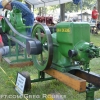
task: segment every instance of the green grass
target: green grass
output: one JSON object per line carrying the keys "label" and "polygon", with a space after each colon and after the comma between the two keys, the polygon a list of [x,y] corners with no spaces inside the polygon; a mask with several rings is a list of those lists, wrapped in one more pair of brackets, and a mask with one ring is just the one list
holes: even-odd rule
{"label": "green grass", "polygon": [[[46,99],[42,97],[43,95],[44,94],[48,94],[46,95],[54,93],[59,94],[60,92],[60,95],[65,96],[67,97],[63,99],[66,100],[85,100],[86,94],[84,93],[79,93],[71,88],[65,85],[57,80],[49,80],[49,81],[34,83],[31,84],[32,88],[31,87],[31,91],[27,92],[28,96],[33,96],[33,98],[28,98],[28,100],[44,100]],[[30,75],[31,79],[33,79],[37,78],[37,71],[35,67],[33,66],[21,68],[10,68],[5,62],[1,62],[0,65],[5,71],[6,71],[7,75],[3,73],[3,72],[0,68],[0,97],[3,95],[13,95],[11,96],[20,95],[15,91],[14,86],[14,84],[10,81],[13,80],[13,82],[16,82],[17,72],[28,71]],[[100,58],[96,58],[92,60],[91,59],[90,65],[91,71],[99,74],[100,72]],[[95,45],[100,46],[100,34],[96,35],[91,34],[91,43],[92,41]],[[25,98],[7,98],[3,97],[5,98],[0,98],[0,99],[1,100],[25,100]],[[100,98],[100,91],[96,91],[98,92],[95,92],[95,98]]]}

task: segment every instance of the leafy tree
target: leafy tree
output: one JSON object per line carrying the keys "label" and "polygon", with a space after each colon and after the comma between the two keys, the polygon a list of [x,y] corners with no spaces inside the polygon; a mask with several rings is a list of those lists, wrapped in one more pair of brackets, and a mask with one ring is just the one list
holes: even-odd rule
{"label": "leafy tree", "polygon": [[56,5],[48,7],[48,10],[52,10],[53,11],[57,8],[59,8],[59,5]]}
{"label": "leafy tree", "polygon": [[82,10],[88,9],[92,9],[94,7],[92,6],[96,4],[96,1],[94,0],[82,0],[82,2],[81,4],[81,0],[78,5],[77,5],[72,2],[66,3],[66,7],[65,11],[67,12],[67,11],[71,12],[80,10],[81,6],[82,5]]}
{"label": "leafy tree", "polygon": [[[81,8],[81,2],[77,5],[72,2],[69,2],[65,4],[65,12],[69,12],[67,11],[72,12],[78,12]],[[82,0],[82,10],[88,9],[92,10],[93,6],[96,5],[97,0]],[[43,13],[46,11],[46,14],[50,11],[52,10],[53,11],[58,8],[60,8],[60,5],[52,5],[54,6],[45,7],[45,11],[44,10],[42,6],[41,13]],[[100,0],[97,1],[100,2]],[[39,13],[39,8],[38,11]],[[35,11],[37,11],[36,9]],[[99,6],[100,8],[100,5]],[[100,11],[99,12],[100,14]],[[44,14],[42,14],[42,15],[43,15]]]}

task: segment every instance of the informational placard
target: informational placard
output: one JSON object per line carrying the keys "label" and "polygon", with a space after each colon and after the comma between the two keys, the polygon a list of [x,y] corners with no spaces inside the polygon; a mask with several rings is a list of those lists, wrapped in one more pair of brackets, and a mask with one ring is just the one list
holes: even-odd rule
{"label": "informational placard", "polygon": [[19,72],[17,76],[16,83],[15,90],[22,96],[24,92],[25,85],[26,81],[26,79],[23,75],[22,76]]}

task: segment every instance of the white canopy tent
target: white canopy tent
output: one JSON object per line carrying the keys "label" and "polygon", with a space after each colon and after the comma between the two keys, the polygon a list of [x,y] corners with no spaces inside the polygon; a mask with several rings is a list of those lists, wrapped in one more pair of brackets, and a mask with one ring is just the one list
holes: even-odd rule
{"label": "white canopy tent", "polygon": [[53,5],[61,4],[69,2],[72,2],[72,0],[25,0],[26,2],[33,5],[34,7],[35,8],[48,6]]}
{"label": "white canopy tent", "polygon": [[60,21],[64,21],[64,15],[65,5],[64,4],[68,2],[72,2],[74,0],[25,0],[26,2],[32,5],[33,5],[34,8],[45,7],[49,6],[54,5],[60,4],[60,14],[61,16]]}

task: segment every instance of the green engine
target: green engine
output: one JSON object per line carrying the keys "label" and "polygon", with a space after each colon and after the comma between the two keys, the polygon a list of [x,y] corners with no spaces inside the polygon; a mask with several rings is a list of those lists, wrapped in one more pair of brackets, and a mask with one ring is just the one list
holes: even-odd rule
{"label": "green engine", "polygon": [[93,43],[90,43],[90,25],[88,23],[70,22],[72,23],[68,22],[64,22],[57,24],[56,29],[56,33],[52,34],[53,39],[53,43],[57,44],[57,46],[52,46],[54,47],[53,62],[56,64],[61,66],[60,68],[58,67],[59,70],[64,71],[69,70],[71,68],[75,68],[75,66],[79,65],[83,65],[85,70],[89,70],[89,63],[91,59],[99,56],[99,48],[93,45]]}
{"label": "green engine", "polygon": [[[51,67],[62,72],[67,72],[73,69],[78,69],[82,68],[85,70],[90,71],[89,64],[91,59],[97,57],[99,57],[99,48],[93,45],[94,44],[90,42],[90,26],[88,23],[84,22],[60,22],[62,23],[58,23],[55,28],[57,30],[51,34],[50,29],[54,30],[52,26],[48,28],[45,24],[36,23],[33,28],[32,36],[33,38],[35,37],[37,42],[38,39],[41,42],[42,46],[42,48],[37,47],[35,51],[35,49],[32,48],[32,44],[34,46],[34,43],[30,42],[30,41],[28,42],[26,47],[29,48],[28,52],[29,53],[33,55],[33,59],[34,63],[38,70],[42,71],[43,70],[47,69]],[[41,49],[42,50],[42,54],[41,52],[37,54],[35,52],[37,49],[37,51]],[[39,46],[38,45],[38,43],[35,43],[35,45]],[[29,52],[29,51],[33,51],[33,53]],[[79,66],[84,65],[81,67]],[[40,31],[41,29],[42,31],[42,32]]]}
{"label": "green engine", "polygon": [[[26,43],[26,38],[24,36],[26,36],[26,28],[30,28],[30,26],[25,26],[24,21],[25,23],[25,19],[22,18],[22,14],[20,10],[15,8],[15,6],[12,11],[6,11],[5,17],[1,20],[2,28],[3,32],[8,33],[10,33],[8,34],[16,38],[19,42]],[[21,36],[22,34],[23,36]],[[23,39],[21,38],[23,37]]]}

